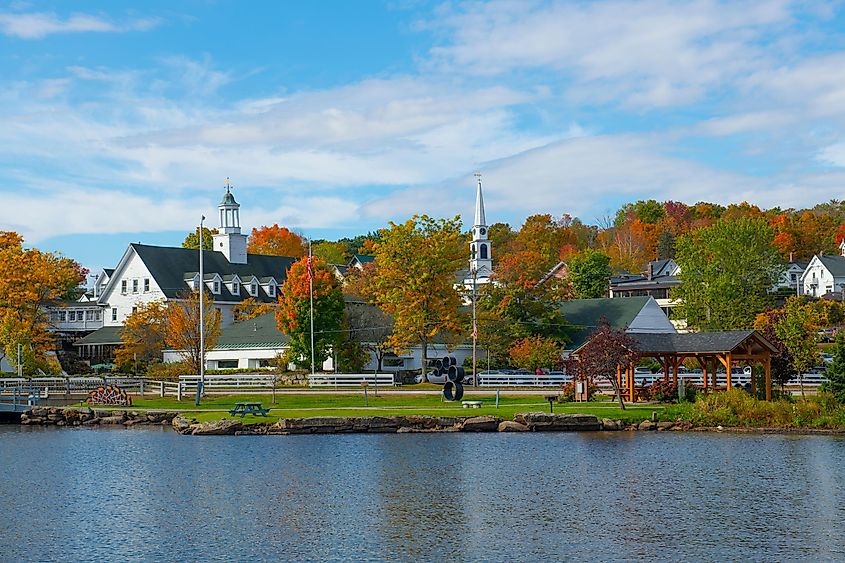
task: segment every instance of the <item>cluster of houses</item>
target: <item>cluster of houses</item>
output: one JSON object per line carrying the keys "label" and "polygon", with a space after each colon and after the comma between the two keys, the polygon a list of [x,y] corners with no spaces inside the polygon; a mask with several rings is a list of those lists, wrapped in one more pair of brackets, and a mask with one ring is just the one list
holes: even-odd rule
{"label": "cluster of houses", "polygon": [[[204,272],[200,280],[198,250],[131,243],[114,269],[102,269],[97,275],[91,291],[79,300],[56,303],[50,308],[49,316],[60,350],[75,353],[78,358],[92,366],[109,366],[122,339],[121,330],[126,318],[143,303],[184,299],[189,292],[205,287],[222,319],[222,333],[214,348],[208,351],[207,364],[209,369],[240,368],[258,368],[271,365],[288,346],[288,337],[278,330],[272,313],[236,323],[234,307],[248,299],[264,303],[275,302],[293,258],[251,254],[247,252],[247,236],[241,232],[239,206],[228,186],[219,207],[219,227],[213,237],[213,250],[203,252]],[[650,262],[644,273],[622,275],[610,278],[608,298],[577,300],[562,304],[563,314],[577,327],[585,327],[570,346],[573,350],[582,343],[586,333],[602,317],[632,333],[668,333],[685,332],[684,320],[675,317],[673,310],[678,304],[670,298],[670,290],[680,284],[680,267],[673,259]],[[814,256],[809,263],[791,262],[775,291],[841,299],[845,285],[845,246],[844,242],[839,256]],[[493,259],[485,213],[481,182],[479,177],[467,268],[456,273],[456,286],[470,297],[475,289],[492,281]],[[379,357],[372,346],[371,358],[365,369],[414,370],[423,367],[419,346],[406,352]],[[443,340],[430,345],[429,356],[436,357],[450,353],[462,361],[472,353],[469,342],[448,348]],[[362,268],[373,257],[356,254],[347,264],[333,266],[336,275],[343,280],[350,268]],[[566,264],[562,262],[550,271],[544,279],[567,276]],[[163,361],[178,361],[178,351],[165,351]],[[346,307],[368,306],[351,300]],[[333,369],[331,359],[322,368]]]}

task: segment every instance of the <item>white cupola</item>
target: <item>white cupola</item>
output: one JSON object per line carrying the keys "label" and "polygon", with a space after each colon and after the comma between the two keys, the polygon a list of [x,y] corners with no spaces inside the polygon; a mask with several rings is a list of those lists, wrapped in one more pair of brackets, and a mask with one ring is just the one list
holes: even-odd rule
{"label": "white cupola", "polygon": [[218,231],[213,237],[213,249],[224,254],[228,261],[235,264],[247,264],[247,235],[241,234],[239,220],[239,210],[240,206],[235,200],[231,192],[231,186],[227,177],[226,186],[226,191],[221,202],[218,207],[220,221]]}

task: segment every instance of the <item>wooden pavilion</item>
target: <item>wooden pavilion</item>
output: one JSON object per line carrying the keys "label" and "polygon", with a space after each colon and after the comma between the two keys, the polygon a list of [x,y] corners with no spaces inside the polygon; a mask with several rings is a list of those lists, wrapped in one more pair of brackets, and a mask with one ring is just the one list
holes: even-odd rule
{"label": "wooden pavilion", "polygon": [[[686,359],[695,359],[702,368],[703,386],[705,390],[710,389],[716,390],[717,368],[724,367],[726,376],[726,387],[729,391],[733,387],[732,370],[736,363],[750,365],[752,370],[751,385],[752,394],[756,392],[755,372],[757,364],[761,364],[765,372],[765,400],[771,400],[771,357],[779,352],[775,346],[758,332],[753,330],[688,333],[631,333],[627,335],[637,343],[636,353],[639,358],[654,358],[662,365],[665,381],[671,376],[673,381],[677,384],[679,367]],[[635,400],[634,365],[624,368],[617,368],[617,381],[630,402]],[[623,383],[623,370],[625,378]]]}

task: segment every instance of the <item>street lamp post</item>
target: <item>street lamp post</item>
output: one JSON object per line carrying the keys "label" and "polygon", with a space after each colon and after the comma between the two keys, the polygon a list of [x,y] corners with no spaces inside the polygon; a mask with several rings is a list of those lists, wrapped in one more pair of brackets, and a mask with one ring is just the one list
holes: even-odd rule
{"label": "street lamp post", "polygon": [[204,333],[205,329],[204,322],[204,283],[203,260],[203,223],[205,219],[204,214],[201,218],[199,229],[199,326],[199,363],[200,389],[197,394],[198,401],[200,393],[204,392],[205,378],[205,360],[204,356],[205,350]]}

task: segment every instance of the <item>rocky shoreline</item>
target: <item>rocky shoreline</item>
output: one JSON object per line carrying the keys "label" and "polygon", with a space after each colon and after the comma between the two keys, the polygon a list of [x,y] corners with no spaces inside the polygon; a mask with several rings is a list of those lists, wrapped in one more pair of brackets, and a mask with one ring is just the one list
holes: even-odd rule
{"label": "rocky shoreline", "polygon": [[834,429],[697,427],[686,421],[670,422],[666,421],[656,422],[648,420],[635,424],[583,414],[550,414],[542,412],[516,413],[512,421],[489,415],[466,417],[443,417],[423,415],[393,416],[284,418],[274,423],[245,424],[242,419],[224,419],[200,423],[195,419],[183,417],[180,413],[164,411],[135,411],[85,408],[35,407],[28,413],[21,415],[20,424],[25,426],[88,427],[102,426],[107,427],[163,426],[170,427],[179,434],[196,436],[211,435],[281,435],[359,433],[426,433],[449,432],[537,432],[548,431],[561,432],[584,431],[684,431],[816,435],[845,435],[845,430]]}
{"label": "rocky shoreline", "polygon": [[468,417],[402,416],[284,418],[273,424],[257,424],[245,425],[239,420],[225,419],[209,422],[199,423],[194,420],[181,417],[173,418],[173,428],[180,434],[197,436],[206,435],[283,435],[306,434],[371,433],[487,432],[531,432],[552,431],[557,432],[590,431],[652,430],[657,431],[689,429],[682,424],[646,421],[637,425],[625,425],[620,420],[600,419],[593,415],[579,414],[549,414],[541,412],[516,413],[512,421],[489,415]]}

